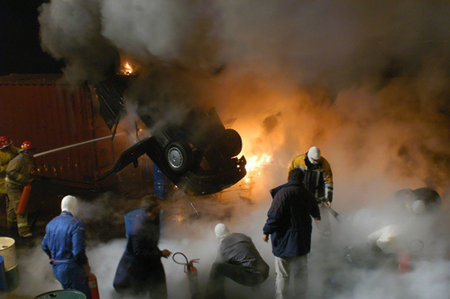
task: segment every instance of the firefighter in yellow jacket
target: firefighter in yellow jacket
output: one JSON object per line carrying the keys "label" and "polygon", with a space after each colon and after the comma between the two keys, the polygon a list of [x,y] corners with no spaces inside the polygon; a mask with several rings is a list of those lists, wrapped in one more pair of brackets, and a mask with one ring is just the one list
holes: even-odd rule
{"label": "firefighter in yellow jacket", "polygon": [[7,195],[5,183],[6,171],[8,164],[13,158],[19,154],[20,150],[12,144],[11,140],[6,136],[0,136],[0,204],[4,206],[3,202],[7,203]]}
{"label": "firefighter in yellow jacket", "polygon": [[26,185],[31,183],[33,179],[34,167],[34,162],[33,158],[34,148],[30,141],[24,141],[21,146],[20,154],[10,161],[6,170],[6,189],[8,197],[7,212],[7,220],[9,228],[13,228],[17,220],[18,235],[21,237],[27,238],[32,236],[28,222],[28,213],[18,214],[16,213],[20,200],[23,189]]}
{"label": "firefighter in yellow jacket", "polygon": [[292,161],[290,166],[289,171],[295,168],[300,168],[305,172],[304,181],[306,189],[310,191],[315,197],[319,204],[321,217],[320,224],[317,223],[319,230],[323,236],[327,237],[330,233],[330,225],[328,217],[328,212],[327,208],[331,207],[331,203],[333,199],[333,177],[331,168],[329,162],[322,156],[319,148],[315,146],[312,146],[307,153],[296,156]]}

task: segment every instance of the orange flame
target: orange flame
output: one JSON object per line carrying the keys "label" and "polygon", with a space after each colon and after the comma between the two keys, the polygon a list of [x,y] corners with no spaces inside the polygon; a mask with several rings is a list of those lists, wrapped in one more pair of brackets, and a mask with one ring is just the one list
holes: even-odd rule
{"label": "orange flame", "polygon": [[244,180],[245,183],[249,183],[256,177],[261,175],[261,172],[264,166],[270,163],[272,159],[272,156],[268,154],[264,153],[260,155],[254,155],[248,158],[246,166],[247,174]]}
{"label": "orange flame", "polygon": [[133,72],[133,68],[129,63],[127,60],[122,67],[122,74],[127,75],[131,75]]}

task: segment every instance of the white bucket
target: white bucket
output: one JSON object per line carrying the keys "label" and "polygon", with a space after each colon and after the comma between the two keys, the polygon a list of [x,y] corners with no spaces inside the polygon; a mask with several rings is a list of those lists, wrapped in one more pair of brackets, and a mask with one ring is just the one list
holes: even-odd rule
{"label": "white bucket", "polygon": [[15,244],[15,240],[11,238],[7,237],[0,237],[0,255],[2,255],[4,259],[4,265],[5,271],[9,271],[16,267],[17,265],[16,259]]}

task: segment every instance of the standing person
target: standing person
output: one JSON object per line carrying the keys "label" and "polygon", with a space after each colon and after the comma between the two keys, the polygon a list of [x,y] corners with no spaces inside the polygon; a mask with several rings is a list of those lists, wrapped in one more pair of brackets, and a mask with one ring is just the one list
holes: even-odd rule
{"label": "standing person", "polygon": [[18,207],[22,193],[24,187],[33,181],[34,163],[33,155],[36,150],[30,141],[24,141],[21,145],[21,149],[19,154],[9,162],[6,171],[5,185],[8,197],[7,210],[7,221],[9,229],[15,227],[15,222],[17,221],[18,234],[21,237],[27,238],[32,236],[28,222],[28,212],[26,211],[22,214],[17,214],[16,211]]}
{"label": "standing person", "polygon": [[288,171],[297,168],[301,169],[305,172],[304,181],[306,189],[312,193],[318,202],[321,214],[321,222],[316,224],[322,237],[328,238],[331,234],[331,230],[329,218],[329,208],[331,207],[331,203],[333,199],[333,177],[331,168],[329,162],[322,156],[319,148],[315,146],[312,146],[307,153],[296,156],[292,161]]}
{"label": "standing person", "polygon": [[165,273],[161,261],[161,257],[168,258],[172,252],[166,249],[162,250],[158,249],[158,244],[160,236],[160,227],[159,218],[161,210],[161,206],[160,199],[156,196],[152,195],[145,211],[137,215],[130,230],[126,248],[117,268],[113,284],[116,291],[120,293],[127,293],[145,295],[149,293],[152,298],[167,298],[167,290]]}
{"label": "standing person", "polygon": [[13,145],[10,139],[6,136],[0,136],[0,203],[2,206],[2,210],[3,210],[8,201],[5,183],[6,171],[8,164],[13,158],[19,154],[20,150]]}
{"label": "standing person", "polygon": [[304,174],[301,169],[295,168],[289,172],[288,183],[275,188],[270,191],[273,198],[266,223],[263,229],[263,240],[267,242],[270,234],[272,245],[272,251],[275,257],[276,287],[276,298],[287,298],[289,281],[291,271],[294,282],[296,298],[306,298],[307,292],[308,277],[307,266],[307,255],[310,251],[311,245],[311,234],[312,230],[311,215],[316,221],[320,221],[320,210],[314,197],[303,185]]}
{"label": "standing person", "polygon": [[247,286],[257,286],[266,280],[269,274],[269,267],[260,255],[253,243],[251,238],[241,233],[230,233],[225,224],[220,223],[215,226],[215,233],[220,243],[217,260],[212,266],[206,292],[206,298],[225,298],[225,288],[224,290],[225,276],[240,284]]}
{"label": "standing person", "polygon": [[83,292],[90,299],[90,291],[88,283],[88,278],[90,274],[90,268],[88,259],[85,253],[85,232],[84,225],[76,216],[78,212],[78,205],[77,198],[68,194],[61,200],[61,214],[49,222],[46,227],[46,233],[41,244],[43,250],[49,257],[52,267],[54,275],[61,284],[64,289],[74,289]]}

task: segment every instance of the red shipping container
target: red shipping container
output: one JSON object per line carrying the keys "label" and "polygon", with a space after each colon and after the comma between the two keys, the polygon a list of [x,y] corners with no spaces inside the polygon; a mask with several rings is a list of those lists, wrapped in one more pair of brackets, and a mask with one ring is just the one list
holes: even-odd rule
{"label": "red shipping container", "polygon": [[[24,140],[30,140],[37,149],[36,154],[55,149],[111,135],[111,131],[102,118],[99,112],[99,106],[94,89],[87,85],[71,86],[62,82],[61,75],[53,74],[14,74],[0,77],[0,135],[9,136],[17,147]],[[54,182],[84,188],[98,188],[96,180],[111,168],[122,151],[129,147],[128,135],[123,134],[113,139],[109,138],[84,144],[36,157],[36,171],[38,176],[47,178]]]}

